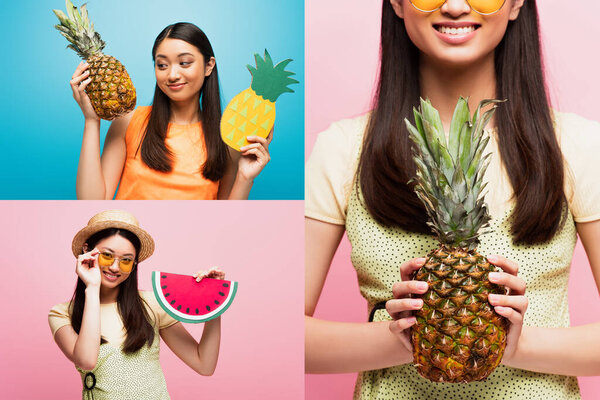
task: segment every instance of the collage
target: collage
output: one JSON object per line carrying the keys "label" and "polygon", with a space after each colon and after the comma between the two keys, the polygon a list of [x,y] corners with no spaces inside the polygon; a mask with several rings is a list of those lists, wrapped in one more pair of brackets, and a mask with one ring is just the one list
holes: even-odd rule
{"label": "collage", "polygon": [[1,182],[0,189],[0,291],[4,296],[4,320],[0,334],[0,400],[182,400],[186,399],[253,400],[596,400],[600,398],[600,51],[600,3],[588,0],[573,3],[554,0],[170,0],[24,0],[0,5],[4,19],[0,145]]}

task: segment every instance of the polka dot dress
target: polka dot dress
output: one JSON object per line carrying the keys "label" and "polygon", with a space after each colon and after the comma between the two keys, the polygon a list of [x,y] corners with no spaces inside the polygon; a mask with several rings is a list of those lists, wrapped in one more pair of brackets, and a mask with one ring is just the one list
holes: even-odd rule
{"label": "polka dot dress", "polygon": [[82,399],[87,400],[166,400],[170,399],[167,389],[165,379],[159,361],[159,332],[155,328],[155,339],[151,347],[145,346],[133,354],[125,354],[120,347],[106,343],[101,345],[96,367],[91,371],[87,371],[77,368],[81,375],[83,388]]}
{"label": "polka dot dress", "polygon": [[[573,377],[535,373],[507,367],[501,365],[484,381],[465,384],[434,383],[420,376],[412,363],[389,368],[359,373],[354,399],[401,400],[425,399],[430,400],[507,400],[511,399],[528,400],[539,400],[580,399],[577,379]],[[519,263],[519,275],[526,281],[529,304],[524,323],[531,326],[548,327],[569,327],[567,288],[571,260],[576,240],[576,228],[570,213],[564,228],[549,242],[543,245],[516,246],[512,244],[508,219],[510,209],[502,217],[493,216],[490,233],[481,236],[481,244],[478,248],[482,255],[500,254]],[[409,233],[397,228],[387,228],[380,225],[373,219],[357,196],[357,191],[353,188],[349,198],[346,225],[347,234],[352,246],[351,259],[356,270],[361,292],[371,309],[376,303],[392,299],[392,285],[400,279],[399,267],[402,263],[412,258],[426,256],[431,249],[438,247],[437,241],[431,236]],[[385,310],[375,312],[374,321],[391,319]]]}

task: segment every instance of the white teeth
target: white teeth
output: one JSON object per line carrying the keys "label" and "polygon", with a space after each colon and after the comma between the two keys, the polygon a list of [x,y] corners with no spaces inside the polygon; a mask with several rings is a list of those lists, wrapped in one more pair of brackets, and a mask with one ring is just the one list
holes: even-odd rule
{"label": "white teeth", "polygon": [[457,28],[438,25],[437,28],[438,31],[444,34],[457,35],[461,35],[469,33],[474,31],[475,30],[475,26],[469,26]]}

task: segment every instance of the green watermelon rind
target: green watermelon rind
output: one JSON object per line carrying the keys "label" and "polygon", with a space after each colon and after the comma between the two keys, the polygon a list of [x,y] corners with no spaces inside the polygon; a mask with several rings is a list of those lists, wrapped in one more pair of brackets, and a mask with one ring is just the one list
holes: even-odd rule
{"label": "green watermelon rind", "polygon": [[230,281],[231,285],[227,299],[216,309],[207,314],[204,314],[197,317],[192,317],[180,312],[173,310],[171,306],[165,298],[160,287],[160,271],[152,271],[152,284],[155,297],[162,309],[170,315],[170,316],[179,321],[189,323],[200,323],[209,321],[218,317],[228,309],[236,295],[238,283],[234,281]]}

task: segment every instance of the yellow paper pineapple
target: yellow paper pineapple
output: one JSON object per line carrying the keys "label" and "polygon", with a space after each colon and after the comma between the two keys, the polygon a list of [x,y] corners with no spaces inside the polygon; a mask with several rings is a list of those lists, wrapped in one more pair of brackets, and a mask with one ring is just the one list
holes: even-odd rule
{"label": "yellow paper pineapple", "polygon": [[246,136],[254,136],[267,137],[273,127],[276,115],[275,102],[280,95],[286,92],[295,92],[287,86],[299,81],[289,77],[296,74],[284,69],[292,60],[288,59],[274,65],[272,59],[267,50],[265,50],[264,60],[259,54],[255,54],[256,67],[249,65],[247,66],[252,76],[251,86],[234,97],[225,110],[221,120],[221,135],[224,142],[234,149],[239,151],[241,147],[248,144]]}

